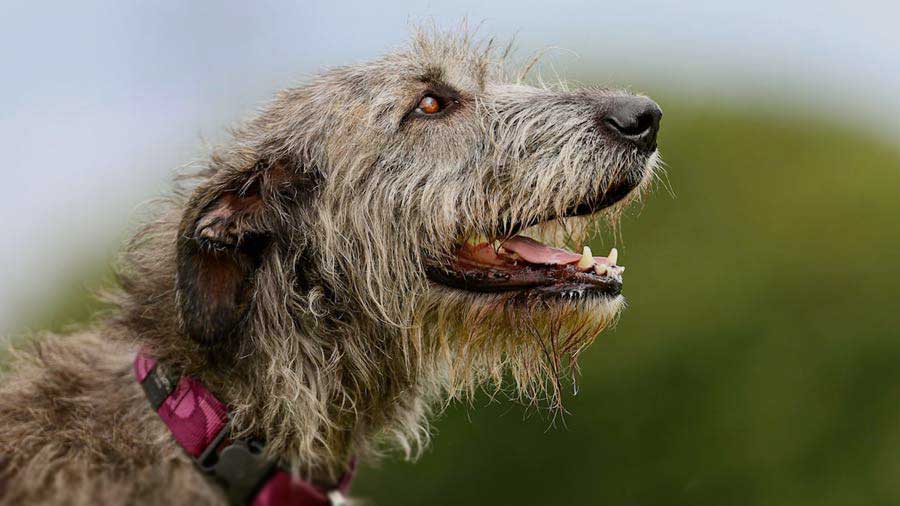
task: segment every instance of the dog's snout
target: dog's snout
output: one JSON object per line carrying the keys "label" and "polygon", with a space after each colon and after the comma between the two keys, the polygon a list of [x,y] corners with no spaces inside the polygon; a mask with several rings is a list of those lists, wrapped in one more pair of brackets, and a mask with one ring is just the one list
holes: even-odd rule
{"label": "dog's snout", "polygon": [[600,126],[614,136],[631,142],[643,149],[651,151],[656,149],[656,143],[662,111],[654,101],[646,97],[632,96],[624,96],[610,99],[605,105],[605,112],[599,116]]}

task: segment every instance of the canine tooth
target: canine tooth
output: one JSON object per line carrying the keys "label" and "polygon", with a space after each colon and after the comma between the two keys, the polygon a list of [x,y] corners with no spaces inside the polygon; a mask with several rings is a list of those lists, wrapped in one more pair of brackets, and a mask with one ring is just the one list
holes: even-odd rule
{"label": "canine tooth", "polygon": [[608,257],[609,262],[612,266],[617,264],[618,256],[618,252],[616,248],[612,248],[609,253],[607,259]]}
{"label": "canine tooth", "polygon": [[602,263],[598,263],[594,265],[594,270],[597,275],[602,276],[606,274],[608,270],[608,268],[606,264]]}
{"label": "canine tooth", "polygon": [[594,259],[591,250],[589,246],[584,246],[583,250],[583,254],[577,265],[578,268],[583,269],[588,269],[595,265]]}

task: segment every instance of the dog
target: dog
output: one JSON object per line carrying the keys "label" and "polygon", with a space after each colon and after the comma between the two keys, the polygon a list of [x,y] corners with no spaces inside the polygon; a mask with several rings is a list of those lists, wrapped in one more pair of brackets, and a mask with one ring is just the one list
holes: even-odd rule
{"label": "dog", "polygon": [[526,84],[527,69],[510,65],[509,49],[465,33],[423,29],[404,47],[374,61],[333,69],[298,87],[283,90],[177,186],[125,247],[117,266],[117,285],[101,295],[111,306],[88,326],[67,335],[39,334],[17,349],[0,388],[0,504],[339,504],[356,462],[375,458],[383,448],[402,448],[412,458],[428,443],[430,412],[485,387],[505,390],[525,401],[561,407],[561,384],[577,371],[577,356],[621,312],[622,271],[616,250],[602,257],[581,246],[600,220],[614,224],[627,204],[644,194],[658,166],[657,137],[662,111],[651,99],[623,91]]}

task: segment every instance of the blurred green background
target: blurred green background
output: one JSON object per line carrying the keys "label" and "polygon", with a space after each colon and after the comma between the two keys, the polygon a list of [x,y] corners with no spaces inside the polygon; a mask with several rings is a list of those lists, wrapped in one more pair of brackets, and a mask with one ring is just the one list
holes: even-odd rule
{"label": "blurred green background", "polygon": [[[715,12],[697,3],[639,2],[646,9],[632,12],[621,6],[608,18],[583,8],[578,22],[547,4],[491,12],[463,1],[453,5],[452,15],[494,16],[486,30],[521,28],[525,47],[556,43],[586,49],[583,61],[561,74],[587,84],[626,83],[653,96],[665,109],[660,140],[669,188],[661,186],[623,221],[621,241],[597,241],[595,252],[617,246],[627,270],[624,292],[630,304],[616,328],[604,334],[583,357],[578,395],[569,395],[564,427],[510,402],[478,398],[471,409],[454,404],[435,423],[434,443],[416,464],[394,457],[360,472],[354,491],[377,505],[548,504],[664,505],[900,505],[900,233],[900,149],[896,102],[882,102],[897,75],[895,66],[853,67],[898,58],[872,20],[891,19],[887,2],[849,11],[815,1],[785,13],[781,7]],[[96,38],[79,57],[52,59],[66,68],[33,64],[44,49],[53,55],[69,46],[39,41],[12,56],[25,61],[1,88],[29,76],[36,85],[23,85],[0,120],[0,133],[23,188],[9,194],[0,210],[5,219],[0,326],[17,335],[24,329],[57,328],[86,319],[96,307],[83,289],[102,285],[131,207],[166,186],[166,171],[190,159],[201,127],[210,130],[236,120],[302,69],[372,56],[404,39],[404,24],[414,4],[353,8],[389,25],[364,24],[320,2],[285,13],[254,8],[231,15],[208,3],[153,9],[91,2],[68,14],[88,27],[63,40],[76,46],[86,37]],[[602,20],[644,20],[657,29],[633,51],[644,60],[619,56],[631,24],[596,30]],[[77,22],[28,14],[23,6],[6,33],[50,23],[51,33],[64,34]],[[66,77],[72,65],[95,65],[119,74],[80,82]],[[882,48],[881,60],[861,58],[863,43]],[[607,57],[589,42],[612,40]],[[763,59],[769,40],[781,58]],[[29,183],[35,173],[53,175]],[[297,19],[296,34],[284,27]]]}

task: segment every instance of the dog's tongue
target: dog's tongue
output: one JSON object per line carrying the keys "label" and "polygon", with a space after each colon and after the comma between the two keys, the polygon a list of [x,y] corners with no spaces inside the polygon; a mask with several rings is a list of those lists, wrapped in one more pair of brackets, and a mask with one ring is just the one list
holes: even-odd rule
{"label": "dog's tongue", "polygon": [[582,256],[564,249],[550,247],[527,237],[519,236],[515,236],[502,243],[503,248],[518,255],[527,262],[536,264],[557,265],[564,265],[578,262]]}

